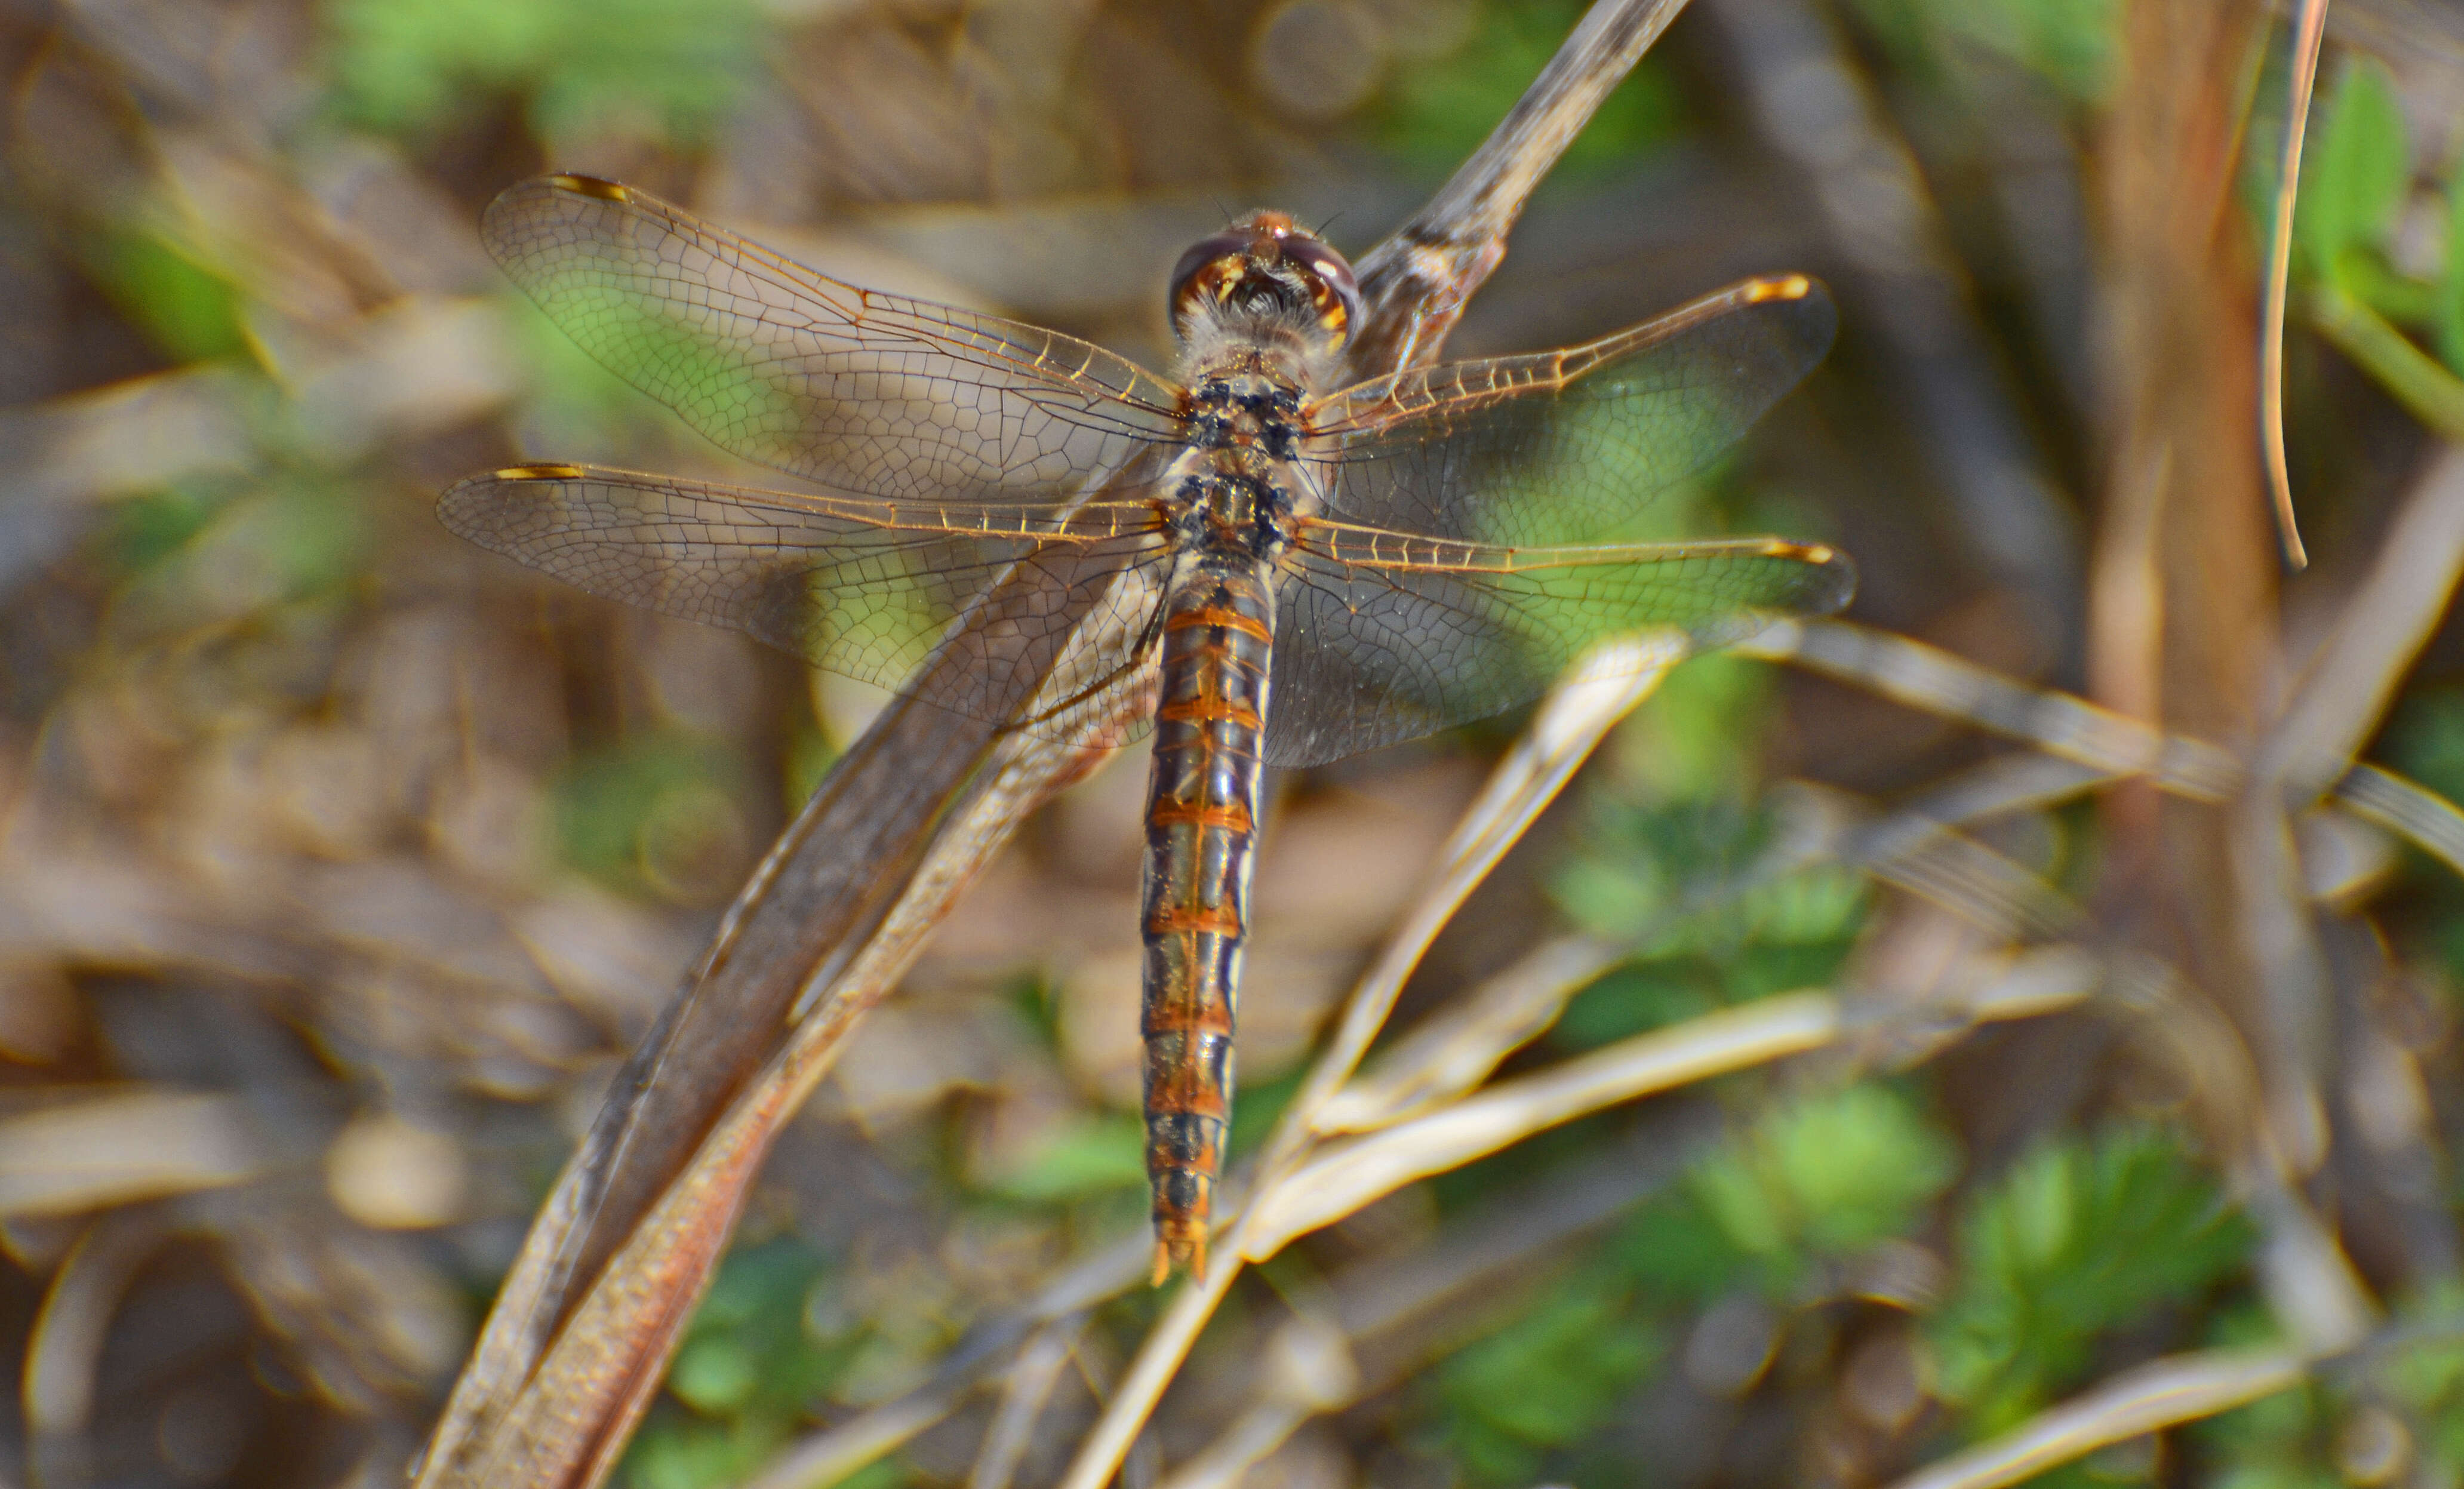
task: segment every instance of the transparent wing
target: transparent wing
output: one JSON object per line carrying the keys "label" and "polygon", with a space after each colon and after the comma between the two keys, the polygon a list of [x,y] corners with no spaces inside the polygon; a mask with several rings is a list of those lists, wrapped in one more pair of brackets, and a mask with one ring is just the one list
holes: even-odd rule
{"label": "transparent wing", "polygon": [[1671,536],[1654,499],[1708,465],[1818,361],[1835,334],[1836,313],[1820,284],[1801,276],[1747,281],[1581,348],[1406,371],[1332,394],[1309,406],[1328,517],[1430,537],[1515,546],[1548,546]]}
{"label": "transparent wing", "polygon": [[1795,277],[1749,281],[1587,347],[1397,374],[1323,399],[1310,409],[1323,516],[1301,523],[1282,574],[1266,755],[1277,765],[1311,764],[1428,734],[1532,701],[1591,645],[1652,625],[1682,628],[1710,646],[1750,630],[1776,613],[1826,611],[1845,603],[1855,585],[1854,567],[1837,550],[1767,538],[1685,542],[1633,541],[1683,514],[1655,513],[1654,499],[1711,462],[1816,362],[1832,337],[1836,316],[1819,284]]}
{"label": "transparent wing", "polygon": [[1019,322],[848,285],[796,264],[632,188],[580,176],[544,176],[508,188],[484,213],[482,239],[508,274],[577,342],[618,375],[677,411],[692,427],[729,451],[835,490],[885,497],[991,501],[1064,493],[1122,464],[1139,445],[1177,436],[1181,389],[1088,342]]}
{"label": "transparent wing", "polygon": [[[459,481],[439,499],[439,518],[455,534],[603,598],[741,631],[835,672],[898,689],[945,637],[982,651],[981,665],[940,672],[964,674],[928,700],[974,716],[1010,722],[1039,683],[1021,661],[1071,628],[1108,639],[1071,651],[1063,674],[1041,682],[1045,697],[1074,697],[1139,661],[1151,635],[1166,549],[1152,502],[1097,500],[1069,508],[934,501],[893,502],[748,490],[594,467],[542,464],[503,470]],[[1015,603],[987,602],[996,585],[1031,568],[1045,583],[1010,586]]]}
{"label": "transparent wing", "polygon": [[1763,538],[1523,550],[1414,537],[1344,525],[1310,522],[1302,527],[1280,579],[1266,750],[1269,764],[1289,767],[1320,763],[1493,714],[1538,698],[1587,648],[1610,638],[1655,626],[1681,628],[1707,646],[1738,639],[1777,614],[1828,611],[1845,603],[1856,581],[1847,557],[1831,548]]}

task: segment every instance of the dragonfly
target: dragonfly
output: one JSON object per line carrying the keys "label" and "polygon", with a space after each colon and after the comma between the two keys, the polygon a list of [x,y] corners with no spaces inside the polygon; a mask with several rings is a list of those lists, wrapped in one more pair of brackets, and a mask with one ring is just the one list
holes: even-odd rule
{"label": "dragonfly", "polygon": [[1786,615],[1828,612],[1851,598],[1856,571],[1836,547],[1781,538],[1636,536],[1828,350],[1837,317],[1821,285],[1802,274],[1751,278],[1582,346],[1347,379],[1344,353],[1365,312],[1357,276],[1336,250],[1280,212],[1252,212],[1192,246],[1166,286],[1178,360],[1169,378],[1082,339],[990,314],[860,288],[811,270],[632,187],[582,175],[545,175],[510,187],[483,214],[483,241],[513,280],[581,347],[723,449],[811,489],[754,489],[569,462],[518,465],[462,479],[441,496],[438,515],[455,534],[604,598],[747,633],[825,669],[892,688],[931,677],[918,700],[1001,726],[1067,739],[1096,701],[1131,689],[1154,729],[1142,897],[1145,1138],[1159,1284],[1181,1267],[1202,1274],[1233,1093],[1236,1010],[1266,767],[1308,767],[1492,715],[1534,700],[1578,657],[1606,639],[1657,627],[1717,646]]}

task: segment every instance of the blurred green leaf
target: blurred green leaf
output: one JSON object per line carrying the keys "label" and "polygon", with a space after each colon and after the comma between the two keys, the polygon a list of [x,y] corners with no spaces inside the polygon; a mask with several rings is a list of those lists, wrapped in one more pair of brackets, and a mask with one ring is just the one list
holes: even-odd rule
{"label": "blurred green leaf", "polygon": [[1710,1012],[1723,1005],[1716,974],[1694,959],[1680,957],[1627,964],[1600,977],[1571,1000],[1551,1034],[1552,1041],[1575,1050],[1591,1049]]}
{"label": "blurred green leaf", "polygon": [[2460,163],[2456,173],[2448,184],[2444,263],[2436,294],[2433,325],[2440,356],[2451,370],[2464,375],[2464,163]]}
{"label": "blurred green leaf", "polygon": [[814,1331],[811,1300],[828,1281],[828,1268],[820,1254],[791,1237],[739,1248],[726,1258],[690,1325],[666,1378],[671,1399],[654,1412],[627,1454],[623,1478],[637,1489],[713,1489],[739,1481],[782,1446],[844,1373],[864,1337],[825,1338]]}
{"label": "blurred green leaf", "polygon": [[2100,103],[2111,89],[2120,8],[2113,0],[1859,0],[1859,11],[1903,65],[1925,58],[1950,40],[1982,47],[2040,77],[2073,103]]}
{"label": "blurred green leaf", "polygon": [[2340,263],[2348,252],[2377,247],[2389,230],[2409,181],[2409,143],[2402,108],[2384,68],[2370,59],[2354,55],[2343,67],[2323,117],[2305,150],[2296,211],[2296,236],[2312,273],[2332,277],[2341,274]]}
{"label": "blurred green leaf", "polygon": [[638,891],[659,887],[645,872],[645,855],[664,851],[690,853],[682,839],[698,830],[713,830],[735,818],[733,792],[739,774],[734,755],[718,742],[676,730],[651,730],[632,734],[615,744],[575,754],[552,785],[552,799],[558,843],[567,863],[616,887]]}
{"label": "blurred green leaf", "polygon": [[1810,1259],[1858,1251],[1912,1228],[1926,1205],[1951,1182],[1959,1167],[1955,1146],[1907,1098],[1881,1084],[1864,1084],[1771,1108],[1735,1146],[1693,1171],[1688,1184],[1704,1208],[1740,1250],[1761,1259],[1773,1285],[1784,1290]]}
{"label": "blurred green leaf", "polygon": [[1620,794],[1639,800],[1701,799],[1734,796],[1752,781],[1753,754],[1739,743],[1759,734],[1770,706],[1775,673],[1767,664],[1717,652],[1693,658],[1670,672],[1651,697],[1614,730],[1605,753]]}
{"label": "blurred green leaf", "polygon": [[170,558],[207,529],[217,512],[234,498],[231,490],[206,484],[184,484],[168,490],[138,495],[113,505],[101,536],[104,562],[113,572],[129,576],[139,575]]}
{"label": "blurred green leaf", "polygon": [[[2452,439],[2464,439],[2464,383],[2384,318],[2381,314],[2335,278],[2318,283],[2308,297],[2311,321],[2336,347],[2367,372],[2386,393],[2431,428]],[[2353,269],[2363,261],[2356,255],[2346,256],[2347,280],[2364,276]]]}
{"label": "blurred green leaf", "polygon": [[1685,1303],[1701,1303],[1731,1290],[1744,1267],[1751,1261],[1691,1189],[1680,1186],[1654,1197],[1619,1229],[1615,1252],[1630,1276],[1656,1294]]}
{"label": "blurred green leaf", "polygon": [[1959,1229],[1957,1289],[1931,1323],[1944,1398],[1959,1405],[1970,1435],[1983,1436],[2011,1427],[2077,1376],[2098,1336],[2117,1325],[2144,1324],[2151,1310],[2199,1295],[2243,1265],[2252,1233],[2204,1172],[2161,1130],[2130,1126],[2088,1141],[2061,1140],[2036,1150],[1969,1200]]}
{"label": "blurred green leaf", "polygon": [[2464,1285],[2450,1281],[2409,1303],[2399,1323],[2415,1323],[2420,1332],[2394,1351],[2379,1375],[2390,1398],[2408,1409],[2416,1422],[2427,1429],[2425,1445],[2443,1471],[2443,1480],[2453,1482],[2464,1474],[2464,1334],[2457,1322],[2464,1319]]}
{"label": "blurred green leaf", "polygon": [[1070,1199],[1091,1194],[1144,1187],[1147,1182],[1144,1155],[1144,1128],[1140,1118],[1125,1114],[1109,1114],[1072,1123],[1037,1150],[1025,1165],[1011,1173],[998,1177],[990,1187],[995,1193],[1013,1198],[1038,1201]]}
{"label": "blurred green leaf", "polygon": [[841,754],[823,731],[808,718],[799,720],[789,738],[781,774],[781,800],[790,817],[801,812]]}
{"label": "blurred green leaf", "polygon": [[115,229],[89,233],[82,239],[82,260],[89,276],[122,314],[143,330],[170,360],[182,363],[248,354],[251,344],[241,318],[239,293],[231,282],[161,235],[142,230]]}
{"label": "blurred green leaf", "polygon": [[1485,1483],[1527,1482],[1537,1472],[1545,1450],[1568,1446],[1604,1424],[1619,1400],[1659,1358],[1663,1347],[1656,1326],[1628,1291],[1617,1290],[1595,1269],[1562,1281],[1510,1325],[1451,1356],[1437,1371],[1432,1387],[1443,1441],[1473,1480]]}
{"label": "blurred green leaf", "polygon": [[759,68],[766,23],[754,0],[329,0],[323,10],[335,102],[344,118],[363,127],[391,134],[418,134],[451,121],[486,97],[515,95],[526,100],[534,130],[550,141],[606,131],[690,146],[710,139]]}

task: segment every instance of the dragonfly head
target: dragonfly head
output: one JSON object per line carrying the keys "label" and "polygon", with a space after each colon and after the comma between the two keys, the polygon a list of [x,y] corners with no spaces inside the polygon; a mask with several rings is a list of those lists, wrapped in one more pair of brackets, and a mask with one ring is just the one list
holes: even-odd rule
{"label": "dragonfly head", "polygon": [[1170,306],[1175,332],[1186,349],[1200,356],[1210,341],[1228,337],[1289,345],[1311,370],[1330,364],[1342,350],[1362,317],[1362,301],[1353,271],[1338,252],[1282,213],[1261,210],[1197,243],[1181,256],[1171,280]]}

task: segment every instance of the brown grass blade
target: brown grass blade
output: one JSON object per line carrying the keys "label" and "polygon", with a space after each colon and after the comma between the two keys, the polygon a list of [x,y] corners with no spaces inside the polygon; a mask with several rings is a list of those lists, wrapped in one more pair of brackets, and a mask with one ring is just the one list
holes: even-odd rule
{"label": "brown grass blade", "polygon": [[2308,1372],[2308,1362],[2301,1354],[2284,1350],[2240,1351],[2216,1350],[2152,1361],[2042,1413],[2002,1436],[1954,1456],[1898,1481],[1892,1489],[2000,1489],[2111,1444],[2219,1412],[2299,1385]]}
{"label": "brown grass blade", "polygon": [[2289,77],[2285,135],[2279,158],[2279,185],[2272,216],[2261,324],[2260,409],[2265,464],[2279,536],[2288,562],[2297,569],[2306,566],[2307,558],[2298,529],[2285,453],[2282,395],[2284,337],[2296,202],[2309,110],[2324,34],[2329,0],[2297,0],[2293,8],[2293,52]]}

